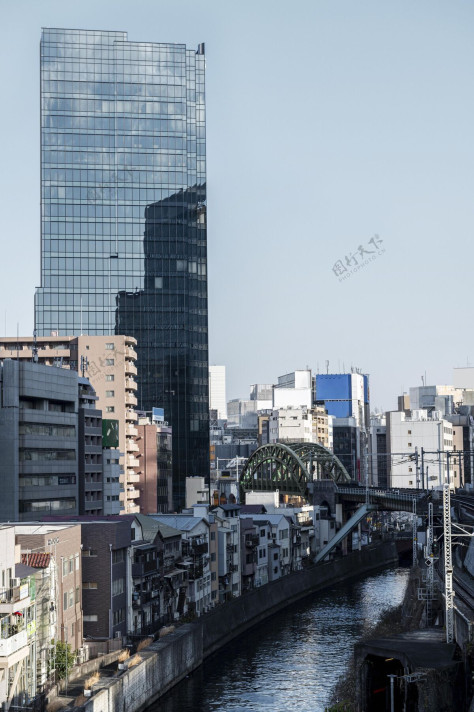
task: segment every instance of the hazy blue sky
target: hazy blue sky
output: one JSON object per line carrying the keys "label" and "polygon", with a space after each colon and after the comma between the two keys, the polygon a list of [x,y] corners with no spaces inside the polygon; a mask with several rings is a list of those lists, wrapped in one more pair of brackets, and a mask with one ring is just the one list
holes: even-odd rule
{"label": "hazy blue sky", "polygon": [[[292,2],[277,0],[0,0],[1,143],[0,212],[1,258],[0,281],[0,334],[26,334],[33,332],[33,290],[39,283],[39,43],[41,26],[125,30],[130,40],[206,43],[207,80],[210,360],[227,366],[228,397],[247,396],[249,383],[275,381],[278,375],[307,366],[335,371],[354,364],[371,375],[373,407],[393,408],[399,389],[421,384],[421,376],[426,370],[429,382],[450,383],[453,366],[474,362],[471,310],[473,251],[474,6],[471,0],[296,0]],[[333,264],[365,246],[376,233],[383,241],[385,253],[341,283],[333,272]]]}

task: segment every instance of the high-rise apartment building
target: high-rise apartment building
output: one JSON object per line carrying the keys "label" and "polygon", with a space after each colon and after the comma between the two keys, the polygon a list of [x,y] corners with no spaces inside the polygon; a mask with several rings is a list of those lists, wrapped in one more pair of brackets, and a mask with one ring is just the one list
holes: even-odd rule
{"label": "high-rise apartment building", "polygon": [[221,365],[209,365],[209,390],[210,410],[217,410],[217,416],[219,420],[227,420],[226,383],[226,373],[225,366]]}
{"label": "high-rise apartment building", "polygon": [[35,319],[38,336],[52,333],[101,335],[126,334],[137,338],[139,409],[147,411],[160,406],[173,430],[174,504],[184,504],[186,475],[209,475],[209,441],[206,200],[205,161],[204,44],[194,51],[181,44],[130,42],[126,33],[56,29],[44,29],[41,41],[41,153],[42,197],[41,284],[36,293]]}

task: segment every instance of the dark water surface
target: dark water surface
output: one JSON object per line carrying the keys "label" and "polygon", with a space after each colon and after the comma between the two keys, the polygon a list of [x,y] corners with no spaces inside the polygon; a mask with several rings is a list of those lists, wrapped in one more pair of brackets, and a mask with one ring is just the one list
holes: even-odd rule
{"label": "dark water surface", "polygon": [[377,621],[384,610],[402,601],[409,573],[409,569],[395,568],[345,584],[340,584],[312,596],[267,620],[242,636],[206,661],[197,671],[148,709],[148,712],[283,712],[289,710],[300,712],[323,712],[329,701],[331,691],[351,654],[353,644],[366,632],[369,625]]}

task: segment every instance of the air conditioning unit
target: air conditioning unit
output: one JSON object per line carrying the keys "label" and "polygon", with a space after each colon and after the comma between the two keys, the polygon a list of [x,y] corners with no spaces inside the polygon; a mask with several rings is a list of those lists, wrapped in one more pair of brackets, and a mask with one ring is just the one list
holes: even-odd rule
{"label": "air conditioning unit", "polygon": [[11,581],[11,587],[19,587],[21,583],[21,579],[19,578],[12,578]]}

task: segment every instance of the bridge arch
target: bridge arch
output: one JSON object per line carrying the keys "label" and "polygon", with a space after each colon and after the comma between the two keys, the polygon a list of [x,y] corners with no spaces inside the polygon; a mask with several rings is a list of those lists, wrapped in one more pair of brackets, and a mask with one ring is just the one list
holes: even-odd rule
{"label": "bridge arch", "polygon": [[243,502],[245,492],[253,490],[264,491],[279,491],[306,497],[308,492],[308,484],[316,479],[332,479],[336,482],[345,483],[352,481],[345,467],[333,453],[323,446],[317,443],[271,443],[260,447],[252,454],[245,464],[240,477],[240,489]]}

